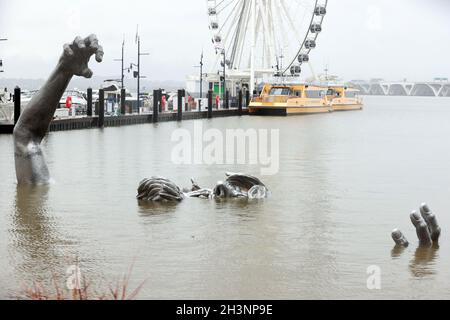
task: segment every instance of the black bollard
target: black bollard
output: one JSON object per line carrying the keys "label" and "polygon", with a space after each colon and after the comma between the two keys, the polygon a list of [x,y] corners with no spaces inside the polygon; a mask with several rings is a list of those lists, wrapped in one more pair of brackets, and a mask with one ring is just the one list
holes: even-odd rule
{"label": "black bollard", "polygon": [[238,115],[240,116],[242,115],[243,101],[243,94],[241,89],[240,88],[238,95]]}
{"label": "black bollard", "polygon": [[183,110],[183,106],[184,90],[178,90],[178,115],[177,119],[178,121],[182,121]]}
{"label": "black bollard", "polygon": [[251,100],[250,102],[250,91],[248,90],[246,90],[246,108],[248,108],[250,104]]}
{"label": "black bollard", "polygon": [[160,98],[159,97],[159,90],[154,90],[153,93],[153,115],[152,120],[153,118],[153,123],[157,123],[159,120],[159,102]]}
{"label": "black bollard", "polygon": [[100,89],[99,92],[98,114],[98,126],[99,128],[103,128],[104,126],[105,108],[105,100],[104,89]]}
{"label": "black bollard", "polygon": [[227,90],[225,94],[225,109],[229,109],[229,91]]}
{"label": "black bollard", "polygon": [[126,91],[125,89],[121,89],[120,103],[121,109],[121,115],[125,115],[126,113]]}
{"label": "black bollard", "polygon": [[162,91],[163,90],[159,89],[158,94],[159,109],[159,113],[162,113],[163,112],[162,105]]}
{"label": "black bollard", "polygon": [[214,91],[210,90],[208,92],[208,111],[207,115],[208,119],[211,119],[212,117],[213,111],[213,92]]}
{"label": "black bollard", "polygon": [[16,125],[20,117],[21,111],[21,89],[18,87],[17,86],[14,90],[14,125]]}
{"label": "black bollard", "polygon": [[92,117],[93,113],[93,101],[92,92],[92,88],[88,88],[87,91],[87,115],[88,117]]}

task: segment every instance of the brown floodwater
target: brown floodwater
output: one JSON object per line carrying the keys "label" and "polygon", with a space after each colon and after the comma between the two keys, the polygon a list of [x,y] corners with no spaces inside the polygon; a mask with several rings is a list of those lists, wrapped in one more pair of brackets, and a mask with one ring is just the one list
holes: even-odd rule
{"label": "brown floodwater", "polygon": [[[268,200],[255,202],[238,200],[216,201],[189,199],[178,205],[158,205],[140,206],[135,198],[137,185],[142,178],[154,175],[166,176],[181,186],[189,186],[191,176],[204,186],[211,187],[229,171],[259,174],[259,167],[250,165],[176,165],[171,160],[173,130],[181,127],[192,130],[195,122],[151,124],[107,129],[50,133],[44,143],[49,167],[55,182],[50,187],[17,188],[15,180],[12,136],[0,136],[0,298],[15,298],[23,285],[37,281],[47,283],[55,276],[65,282],[67,268],[78,261],[84,275],[99,288],[116,280],[132,266],[131,287],[147,280],[138,298],[145,299],[321,299],[450,298],[450,103],[446,98],[367,97],[365,111],[282,118],[237,117],[202,121],[205,129],[216,128],[222,131],[231,128],[280,129],[280,171],[277,175],[261,177],[273,194]],[[409,213],[425,200],[436,213],[443,230],[440,249],[418,249],[414,230],[409,220]],[[410,247],[402,251],[394,248],[389,232],[396,227],[401,228],[411,241]],[[381,271],[381,290],[368,290],[368,266],[378,266]]]}

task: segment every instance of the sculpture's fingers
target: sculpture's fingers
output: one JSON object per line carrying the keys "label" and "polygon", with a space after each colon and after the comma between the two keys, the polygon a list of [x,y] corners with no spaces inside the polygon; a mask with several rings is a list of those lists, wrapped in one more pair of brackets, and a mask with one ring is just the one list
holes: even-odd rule
{"label": "sculpture's fingers", "polygon": [[103,61],[104,51],[103,52],[103,47],[99,45],[98,46],[98,47],[95,53],[96,61],[99,63]]}
{"label": "sculpture's fingers", "polygon": [[85,48],[86,46],[84,41],[80,36],[76,37],[74,41],[73,40],[72,49],[75,51],[77,51]]}
{"label": "sculpture's fingers", "polygon": [[64,55],[70,57],[74,55],[74,53],[72,49],[70,44],[65,44],[63,47],[64,51]]}
{"label": "sculpture's fingers", "polygon": [[196,191],[201,189],[201,188],[193,178],[191,178],[191,180],[192,186],[191,191]]}
{"label": "sculpture's fingers", "polygon": [[97,45],[98,47],[98,39],[96,35],[94,34],[92,34],[87,37],[86,37],[84,41],[86,46],[88,47],[93,45]]}
{"label": "sculpture's fingers", "polygon": [[428,246],[432,243],[430,234],[427,223],[425,221],[420,214],[415,211],[413,211],[410,216],[412,222],[416,229],[416,232],[421,246]]}
{"label": "sculpture's fingers", "polygon": [[89,55],[95,54],[98,50],[100,46],[99,45],[97,37],[94,35],[90,35],[92,36],[87,37],[84,41],[86,45],[87,50]]}
{"label": "sculpture's fingers", "polygon": [[409,242],[408,241],[401,231],[398,229],[394,229],[392,232],[392,238],[396,244],[398,246],[407,247],[409,246]]}
{"label": "sculpture's fingers", "polygon": [[434,242],[438,242],[441,233],[441,229],[438,223],[435,215],[430,209],[426,203],[423,203],[420,208],[420,211],[423,218],[427,224],[431,237],[432,241]]}

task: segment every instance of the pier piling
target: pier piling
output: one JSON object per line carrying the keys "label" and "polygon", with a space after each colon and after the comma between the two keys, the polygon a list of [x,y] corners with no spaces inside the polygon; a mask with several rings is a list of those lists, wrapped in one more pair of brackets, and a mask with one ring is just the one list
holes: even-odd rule
{"label": "pier piling", "polygon": [[246,90],[246,105],[245,103],[246,108],[248,108],[250,104],[250,91],[248,90]]}
{"label": "pier piling", "polygon": [[160,91],[158,90],[154,90],[153,93],[153,113],[152,120],[153,118],[153,123],[158,123],[159,119],[159,107],[160,95]]}
{"label": "pier piling", "polygon": [[238,115],[240,116],[242,115],[243,103],[243,94],[242,89],[240,89],[238,95]]}
{"label": "pier piling", "polygon": [[121,115],[125,115],[126,113],[126,91],[123,87],[121,90],[120,101],[121,111]]}
{"label": "pier piling", "polygon": [[224,104],[225,109],[229,109],[229,91],[227,90],[225,94],[225,103],[224,101],[225,106]]}
{"label": "pier piling", "polygon": [[162,98],[162,89],[159,89],[158,92],[158,103],[159,109],[158,107],[159,113],[163,113]]}
{"label": "pier piling", "polygon": [[21,89],[18,87],[17,86],[14,90],[14,125],[16,125],[19,119],[21,111]]}
{"label": "pier piling", "polygon": [[92,88],[88,88],[87,91],[87,115],[88,117],[92,117],[93,113],[93,103]]}
{"label": "pier piling", "polygon": [[185,91],[183,90],[178,90],[178,111],[178,115],[177,119],[178,121],[182,121],[183,113],[183,99],[185,96]]}
{"label": "pier piling", "polygon": [[99,92],[99,101],[98,106],[99,104],[98,111],[98,126],[99,128],[103,128],[104,126],[105,108],[105,102],[104,89],[100,89]]}
{"label": "pier piling", "polygon": [[208,119],[210,119],[212,118],[213,102],[213,92],[214,91],[210,90],[208,92]]}

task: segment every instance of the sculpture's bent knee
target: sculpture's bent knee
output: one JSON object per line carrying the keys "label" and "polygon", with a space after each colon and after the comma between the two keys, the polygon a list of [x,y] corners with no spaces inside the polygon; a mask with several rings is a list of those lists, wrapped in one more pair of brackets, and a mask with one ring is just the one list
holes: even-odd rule
{"label": "sculpture's bent knee", "polygon": [[405,247],[405,248],[409,246],[409,242],[408,241],[401,231],[398,229],[394,229],[392,232],[392,238],[396,244],[398,246]]}
{"label": "sculpture's bent knee", "polygon": [[423,218],[426,222],[433,242],[438,242],[439,238],[441,234],[441,229],[438,223],[435,215],[430,209],[427,204],[423,203],[420,208],[420,211]]}
{"label": "sculpture's bent knee", "polygon": [[427,246],[431,245],[432,242],[430,233],[427,224],[420,214],[415,211],[413,211],[410,216],[412,224],[415,226],[417,235],[421,246]]}

